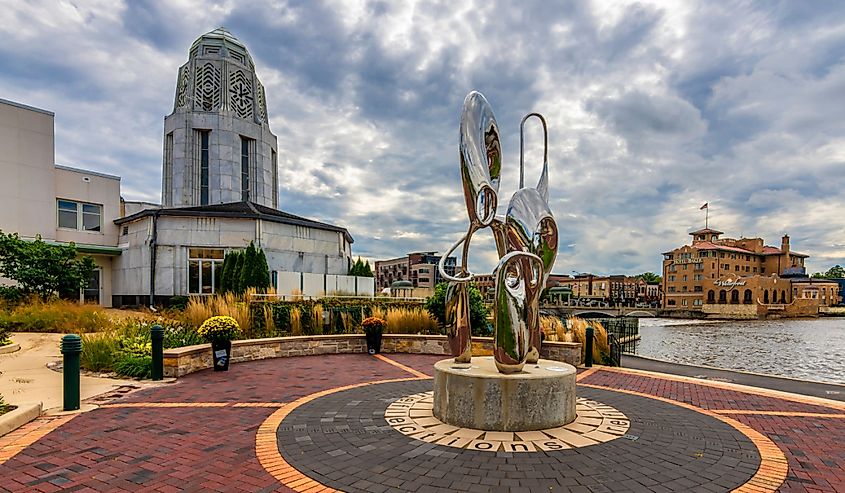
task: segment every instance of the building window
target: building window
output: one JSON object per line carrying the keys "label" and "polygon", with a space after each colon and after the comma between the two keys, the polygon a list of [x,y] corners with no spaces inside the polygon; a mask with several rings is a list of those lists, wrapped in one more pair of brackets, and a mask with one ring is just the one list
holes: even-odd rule
{"label": "building window", "polygon": [[682,306],[687,306],[687,299],[682,299]]}
{"label": "building window", "polygon": [[210,131],[204,130],[195,130],[196,161],[199,161],[199,183],[200,205],[209,205],[209,159],[210,137]]}
{"label": "building window", "polygon": [[57,211],[58,215],[57,222],[59,228],[71,229],[84,231],[101,232],[101,226],[102,206],[98,204],[94,204],[65,200],[61,199],[57,199]]}
{"label": "building window", "polygon": [[740,271],[740,267],[739,265],[735,265],[735,271],[738,272]]}
{"label": "building window", "polygon": [[173,170],[172,166],[173,156],[173,132],[169,132],[165,137],[164,161],[163,180],[163,205],[166,206],[172,205],[172,201],[170,195],[172,187],[172,176]]}
{"label": "building window", "polygon": [[700,299],[697,299],[693,300],[693,305],[696,306],[701,306],[702,304],[702,300]]}
{"label": "building window", "polygon": [[189,248],[188,273],[188,294],[213,294],[219,291],[224,255],[224,249],[219,249]]}
{"label": "building window", "polygon": [[124,236],[128,235],[129,229],[129,227],[127,226],[123,226],[122,229],[121,235]]}
{"label": "building window", "polygon": [[673,282],[677,279],[676,278],[675,275],[671,275],[669,276],[668,277],[668,281]]}
{"label": "building window", "polygon": [[253,159],[254,151],[254,140],[241,136],[241,176],[242,200],[247,201],[251,200],[250,196],[251,186],[251,178],[250,173],[251,163]]}
{"label": "building window", "polygon": [[757,267],[753,267],[752,270],[753,273],[756,273],[757,271]]}
{"label": "building window", "polygon": [[271,149],[271,161],[272,171],[273,187],[272,194],[273,192],[272,203],[274,208],[278,209],[278,195],[279,191],[278,176],[277,159],[277,155],[276,151]]}
{"label": "building window", "polygon": [[670,299],[667,301],[667,305],[673,306],[676,305],[676,300],[672,299]]}
{"label": "building window", "polygon": [[667,289],[669,293],[674,293],[675,291],[675,287],[673,286],[669,286]]}
{"label": "building window", "polygon": [[725,253],[723,252],[720,253],[720,258],[725,258]]}
{"label": "building window", "polygon": [[703,290],[702,286],[698,285],[696,286],[694,286],[694,292],[703,292]]}

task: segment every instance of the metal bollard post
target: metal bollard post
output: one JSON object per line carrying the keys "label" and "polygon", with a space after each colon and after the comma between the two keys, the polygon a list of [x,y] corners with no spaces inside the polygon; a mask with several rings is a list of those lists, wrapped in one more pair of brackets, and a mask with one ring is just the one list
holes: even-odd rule
{"label": "metal bollard post", "polygon": [[164,330],[160,325],[156,324],[151,329],[152,355],[152,380],[163,380],[163,346]]}
{"label": "metal bollard post", "polygon": [[590,326],[586,328],[585,333],[586,333],[585,354],[585,367],[592,367],[593,361],[593,346],[594,332],[594,328]]}
{"label": "metal bollard post", "polygon": [[61,352],[63,355],[63,411],[69,411],[78,410],[80,407],[80,354],[82,350],[82,343],[80,335],[70,334],[64,336],[61,341]]}

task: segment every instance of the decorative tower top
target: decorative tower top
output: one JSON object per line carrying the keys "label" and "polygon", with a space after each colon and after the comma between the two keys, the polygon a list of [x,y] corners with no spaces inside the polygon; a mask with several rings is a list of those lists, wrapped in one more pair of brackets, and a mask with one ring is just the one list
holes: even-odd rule
{"label": "decorative tower top", "polygon": [[188,62],[180,68],[174,108],[192,107],[199,111],[213,111],[230,110],[238,117],[258,123],[267,123],[266,99],[263,86],[255,75],[254,63],[246,47],[225,28],[220,27],[201,36],[195,40],[190,49]]}
{"label": "decorative tower top", "polygon": [[245,45],[224,28],[220,27],[199,37],[190,47],[188,61],[179,69],[173,111],[165,120],[165,147],[163,168],[162,201],[165,207],[198,206],[249,201],[278,209],[277,138],[270,132],[264,88],[256,75],[254,62]]}

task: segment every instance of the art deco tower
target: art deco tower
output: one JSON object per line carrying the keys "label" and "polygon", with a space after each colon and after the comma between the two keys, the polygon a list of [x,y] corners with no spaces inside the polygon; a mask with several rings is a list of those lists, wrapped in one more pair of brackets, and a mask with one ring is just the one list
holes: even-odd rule
{"label": "art deco tower", "polygon": [[278,208],[277,138],[269,129],[264,89],[256,75],[253,61],[245,46],[224,28],[218,28],[199,37],[191,46],[188,61],[179,70],[173,111],[165,120],[162,202],[164,207],[196,206],[245,201]]}

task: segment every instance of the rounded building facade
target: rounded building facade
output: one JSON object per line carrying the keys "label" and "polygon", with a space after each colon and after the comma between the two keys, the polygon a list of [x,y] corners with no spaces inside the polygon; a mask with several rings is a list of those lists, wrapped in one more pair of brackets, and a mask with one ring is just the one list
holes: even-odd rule
{"label": "rounded building facade", "polygon": [[200,206],[246,201],[278,209],[277,138],[270,130],[264,89],[256,75],[253,61],[246,47],[224,28],[218,28],[199,37],[191,46],[188,61],[179,69],[173,112],[165,118],[162,199],[163,207]]}

